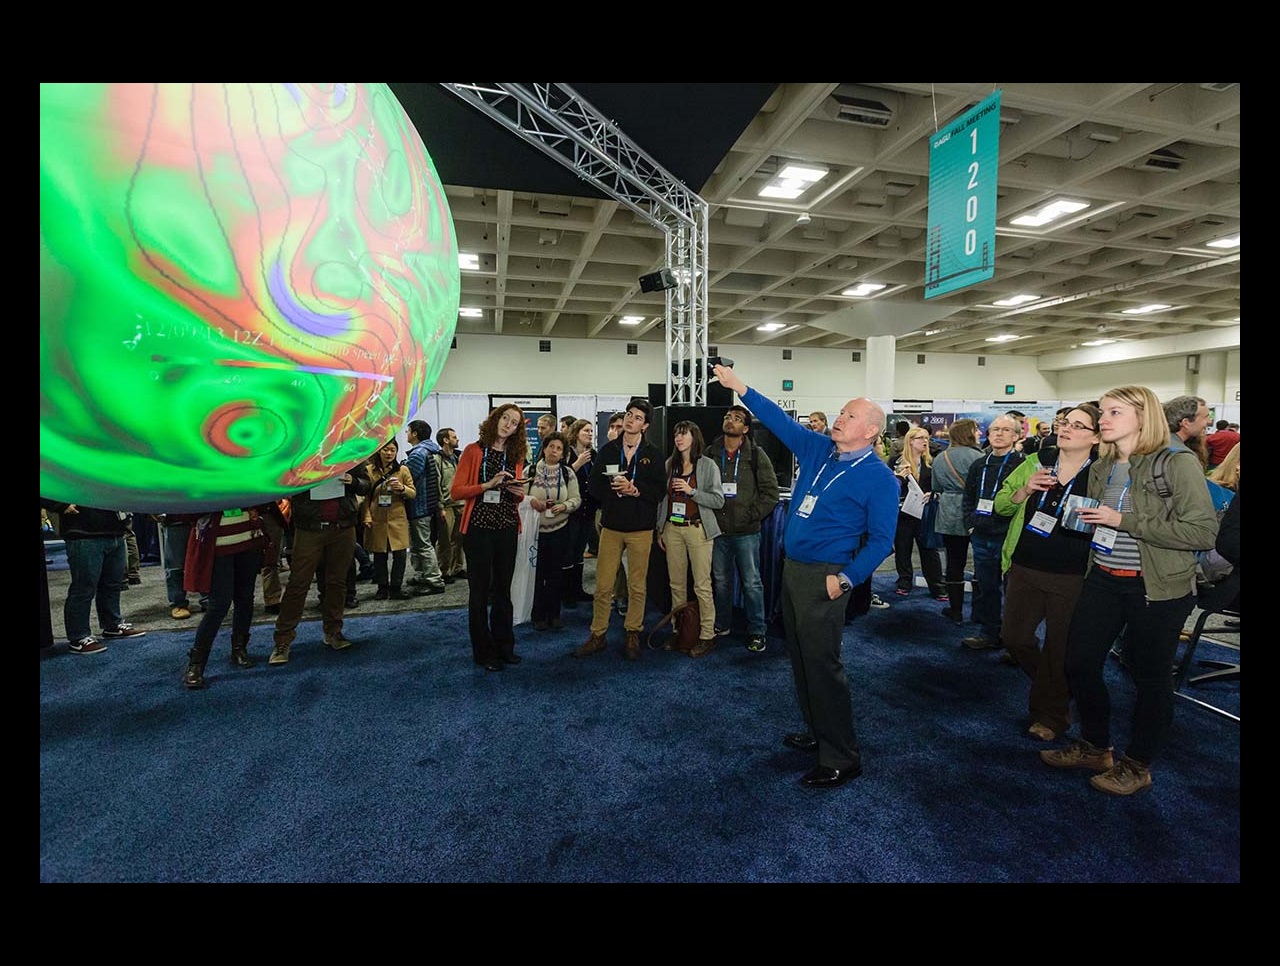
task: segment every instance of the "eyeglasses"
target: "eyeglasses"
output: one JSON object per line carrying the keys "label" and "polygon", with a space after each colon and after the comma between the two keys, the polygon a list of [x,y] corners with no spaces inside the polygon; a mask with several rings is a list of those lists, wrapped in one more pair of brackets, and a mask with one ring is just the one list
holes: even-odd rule
{"label": "eyeglasses", "polygon": [[1069,421],[1065,419],[1054,419],[1054,427],[1065,427],[1069,426],[1076,431],[1091,433],[1097,432],[1095,428],[1076,421]]}
{"label": "eyeglasses", "polygon": [[726,421],[732,421],[741,423],[745,423],[744,417],[740,414],[733,412],[728,412],[724,417]]}

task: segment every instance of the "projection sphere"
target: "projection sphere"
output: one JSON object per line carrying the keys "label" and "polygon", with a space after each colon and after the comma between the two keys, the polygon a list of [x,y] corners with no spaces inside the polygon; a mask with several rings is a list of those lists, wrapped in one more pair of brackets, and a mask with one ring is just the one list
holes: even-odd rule
{"label": "projection sphere", "polygon": [[148,512],[218,509],[279,498],[340,475],[371,454],[415,413],[439,377],[456,325],[460,289],[456,241],[450,211],[433,162],[398,101],[385,84],[43,84],[40,91],[40,263],[41,496],[94,506]]}

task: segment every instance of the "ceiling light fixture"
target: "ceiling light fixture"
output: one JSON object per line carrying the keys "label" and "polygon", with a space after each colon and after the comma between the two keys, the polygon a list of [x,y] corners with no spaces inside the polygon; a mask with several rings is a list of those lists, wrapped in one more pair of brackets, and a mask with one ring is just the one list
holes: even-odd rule
{"label": "ceiling light fixture", "polygon": [[1010,334],[1003,334],[996,336],[985,338],[985,342],[1000,343],[1012,341],[1022,338],[1021,336]]}
{"label": "ceiling light fixture", "polygon": [[1011,220],[1012,225],[1031,227],[1040,227],[1067,215],[1091,207],[1088,202],[1071,199],[1058,199]]}
{"label": "ceiling light fixture", "polygon": [[1122,314],[1130,314],[1135,315],[1146,314],[1172,308],[1173,306],[1167,304],[1157,303],[1153,303],[1142,306],[1124,310],[1123,309]]}
{"label": "ceiling light fixture", "polygon": [[786,327],[784,323],[774,322],[766,323],[756,327],[756,331],[769,332],[775,332]]}
{"label": "ceiling light fixture", "polygon": [[1221,238],[1207,243],[1207,247],[1222,248],[1236,248],[1240,246],[1240,236],[1238,232],[1234,235]]}
{"label": "ceiling light fixture", "polygon": [[788,163],[759,191],[758,196],[765,198],[796,199],[810,187],[828,175],[829,168],[793,163]]}
{"label": "ceiling light fixture", "polygon": [[1112,339],[1097,339],[1080,343],[1080,345],[1088,347],[1095,347],[1113,343],[1117,341]]}
{"label": "ceiling light fixture", "polygon": [[1020,294],[992,302],[992,305],[1002,307],[1011,306],[1015,306],[1038,300],[1042,296],[1027,294]]}
{"label": "ceiling light fixture", "polygon": [[459,251],[458,256],[459,270],[479,270],[479,257],[478,253],[464,252]]}
{"label": "ceiling light fixture", "polygon": [[458,314],[460,318],[479,318],[483,317],[483,310],[478,308],[470,307],[463,307],[459,309]]}
{"label": "ceiling light fixture", "polygon": [[644,316],[636,315],[627,315],[619,318],[619,324],[631,326],[641,324],[644,320]]}
{"label": "ceiling light fixture", "polygon": [[880,283],[876,283],[864,282],[840,292],[842,296],[851,297],[865,297],[882,290],[886,288],[886,284]]}

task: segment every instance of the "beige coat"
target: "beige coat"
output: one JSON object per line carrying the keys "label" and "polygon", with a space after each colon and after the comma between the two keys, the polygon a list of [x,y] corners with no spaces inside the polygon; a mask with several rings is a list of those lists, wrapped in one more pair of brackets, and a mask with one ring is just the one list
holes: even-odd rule
{"label": "beige coat", "polygon": [[[388,488],[389,478],[384,482],[381,467],[372,461],[369,465],[369,472],[372,488],[364,504],[366,526],[363,544],[366,550],[375,553],[409,549],[410,544],[409,523],[405,501],[415,500],[416,494],[411,471],[401,463],[395,473],[405,488],[401,494],[392,493]],[[382,494],[391,494],[391,505],[387,507],[377,505]]]}

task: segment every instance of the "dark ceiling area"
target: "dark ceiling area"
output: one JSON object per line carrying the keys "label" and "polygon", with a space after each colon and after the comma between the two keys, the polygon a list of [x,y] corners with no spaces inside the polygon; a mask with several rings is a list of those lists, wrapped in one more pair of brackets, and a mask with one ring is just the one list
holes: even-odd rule
{"label": "dark ceiling area", "polygon": [[[628,138],[692,190],[697,193],[777,87],[776,83],[693,84],[577,83],[568,85],[601,114],[613,122]],[[601,199],[605,196],[563,164],[559,163],[436,83],[405,84],[391,82],[390,87],[419,132],[443,184]]]}

